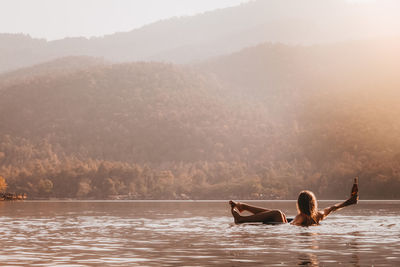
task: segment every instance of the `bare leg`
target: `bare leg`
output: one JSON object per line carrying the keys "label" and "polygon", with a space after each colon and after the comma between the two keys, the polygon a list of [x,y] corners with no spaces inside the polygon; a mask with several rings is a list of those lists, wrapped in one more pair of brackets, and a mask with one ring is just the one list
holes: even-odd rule
{"label": "bare leg", "polygon": [[232,206],[231,210],[235,223],[237,224],[249,222],[253,222],[272,223],[287,223],[286,217],[284,213],[283,213],[279,210],[272,210],[268,211],[260,212],[256,214],[248,216],[241,216]]}
{"label": "bare leg", "polygon": [[272,210],[260,207],[250,205],[245,203],[237,202],[231,200],[229,203],[230,204],[232,208],[237,208],[239,212],[241,212],[245,210],[250,212],[254,214],[258,214],[258,213],[271,211]]}

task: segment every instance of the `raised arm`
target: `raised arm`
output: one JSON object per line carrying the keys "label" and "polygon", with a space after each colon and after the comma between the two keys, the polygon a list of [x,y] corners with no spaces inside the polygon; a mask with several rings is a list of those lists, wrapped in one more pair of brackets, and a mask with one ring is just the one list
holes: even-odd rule
{"label": "raised arm", "polygon": [[338,203],[330,207],[325,208],[324,210],[319,212],[321,217],[321,220],[328,216],[331,213],[339,210],[345,207],[352,205],[357,204],[359,198],[358,189],[358,178],[357,176],[354,180],[354,183],[351,192],[350,198],[345,201],[341,203]]}

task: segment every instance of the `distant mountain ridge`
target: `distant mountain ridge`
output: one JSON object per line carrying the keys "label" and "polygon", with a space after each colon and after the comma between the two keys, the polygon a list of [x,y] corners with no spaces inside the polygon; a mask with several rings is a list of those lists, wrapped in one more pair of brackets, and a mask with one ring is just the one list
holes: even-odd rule
{"label": "distant mountain ridge", "polygon": [[97,66],[102,66],[109,64],[104,60],[99,58],[95,58],[86,56],[72,56],[68,57],[60,58],[54,60],[42,63],[8,72],[0,73],[0,87],[6,87],[13,83],[21,83],[23,80],[28,81],[34,79],[38,76],[44,76],[49,75],[53,76],[60,75],[67,75],[76,72],[80,71],[84,71],[92,67]]}
{"label": "distant mountain ridge", "polygon": [[400,38],[393,38],[389,39],[380,39],[364,41],[351,41],[332,44],[306,45],[291,45],[268,43],[260,44],[231,54],[218,57],[192,65],[201,70],[216,75],[222,80],[226,81],[231,89],[236,88],[240,90],[246,90],[248,95],[259,96],[266,96],[281,95],[287,92],[292,93],[297,89],[307,90],[316,89],[320,91],[341,92],[348,90],[361,90],[370,87],[372,76],[377,84],[392,84],[399,81],[400,57]]}
{"label": "distant mountain ridge", "polygon": [[61,57],[83,55],[103,58],[110,61],[120,62],[137,61],[164,61],[176,63],[189,63],[237,51],[245,47],[252,46],[265,42],[278,42],[294,44],[305,44],[374,38],[379,35],[393,35],[400,34],[400,24],[396,12],[399,3],[393,0],[383,0],[370,3],[351,4],[344,0],[329,0],[325,1],[311,0],[296,1],[292,0],[258,0],[237,6],[205,13],[190,17],[175,18],[154,23],[128,32],[87,39],[78,37],[48,42],[44,40],[31,38],[25,35],[0,34],[0,72],[36,64]]}
{"label": "distant mountain ridge", "polygon": [[194,65],[181,65],[151,62],[121,63],[115,64],[88,57],[69,57],[0,75],[0,94],[0,175],[4,176],[12,189],[37,197],[44,195],[57,197],[106,198],[118,194],[128,195],[132,198],[191,198],[195,199],[240,197],[245,198],[294,198],[301,189],[308,188],[327,198],[339,197],[345,184],[355,176],[363,177],[360,189],[365,197],[398,199],[400,190],[400,108],[398,104],[400,100],[400,40],[361,41],[306,46],[265,43]]}

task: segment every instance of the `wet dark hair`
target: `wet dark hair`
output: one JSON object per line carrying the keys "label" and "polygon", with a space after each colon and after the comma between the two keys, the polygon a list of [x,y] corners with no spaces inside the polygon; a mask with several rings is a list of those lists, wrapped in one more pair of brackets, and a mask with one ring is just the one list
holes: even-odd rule
{"label": "wet dark hair", "polygon": [[305,191],[301,191],[298,197],[297,206],[298,211],[306,215],[311,219],[311,223],[314,224],[318,223],[317,220],[317,216],[318,210],[316,198],[314,194],[310,191],[306,190]]}

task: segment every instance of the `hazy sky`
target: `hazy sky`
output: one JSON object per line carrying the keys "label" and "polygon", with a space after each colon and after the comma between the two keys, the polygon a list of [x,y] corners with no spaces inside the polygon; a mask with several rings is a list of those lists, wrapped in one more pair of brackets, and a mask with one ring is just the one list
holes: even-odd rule
{"label": "hazy sky", "polygon": [[0,33],[25,33],[29,34],[33,37],[38,37],[50,39],[59,39],[68,36],[99,36],[120,31],[128,31],[146,24],[163,19],[175,16],[192,15],[206,11],[240,4],[250,0],[0,0]]}

